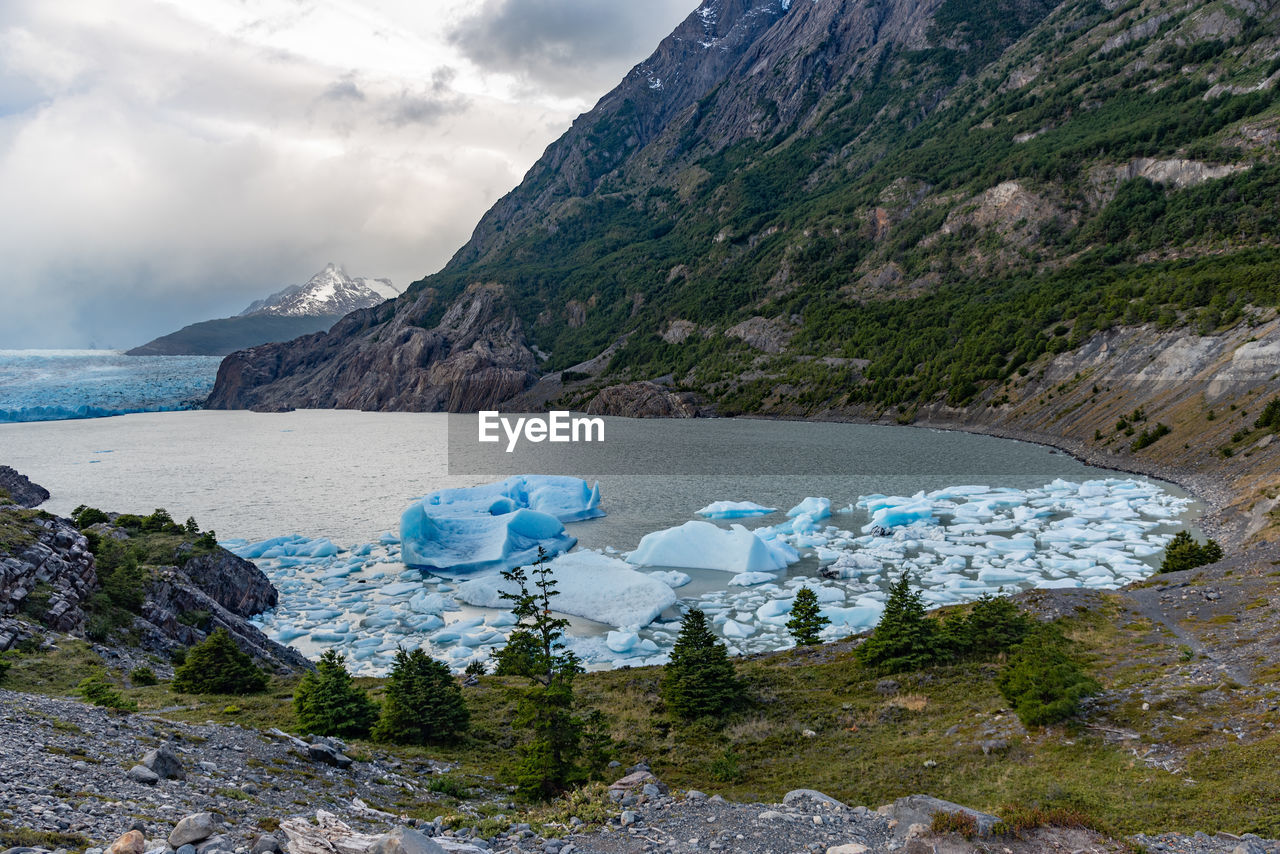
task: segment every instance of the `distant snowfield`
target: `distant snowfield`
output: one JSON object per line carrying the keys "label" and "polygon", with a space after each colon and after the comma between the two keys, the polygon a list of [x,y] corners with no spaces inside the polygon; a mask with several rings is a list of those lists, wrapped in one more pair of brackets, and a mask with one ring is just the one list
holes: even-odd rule
{"label": "distant snowfield", "polygon": [[[739,524],[752,507],[721,505],[716,510],[740,510],[743,516],[714,513],[725,525],[696,521],[650,533],[639,542],[565,553],[551,561],[560,594],[555,602],[573,620],[567,643],[591,668],[665,664],[685,609],[699,606],[735,655],[782,649],[793,645],[785,626],[797,588],[813,587],[830,624],[823,633],[828,640],[870,628],[879,620],[890,584],[905,570],[930,606],[967,602],[982,595],[1036,588],[1081,587],[1111,589],[1149,576],[1192,502],[1143,479],[1111,478],[1079,482],[1057,479],[1039,488],[1025,489],[966,483],[909,496],[866,495],[830,516],[831,501],[809,497],[788,512],[787,521],[750,530]],[[419,648],[459,669],[474,661],[486,661],[504,644],[514,622],[499,595],[504,587],[498,568],[446,579],[403,564],[399,536],[388,531],[375,542],[341,548],[327,540],[291,536],[255,543],[234,540],[223,545],[256,561],[281,592],[281,606],[255,620],[270,637],[314,655],[331,646],[345,653],[355,673],[385,674],[397,648]],[[814,576],[787,578],[786,567],[806,559],[814,566]],[[692,574],[702,581],[697,595],[679,596]]]}

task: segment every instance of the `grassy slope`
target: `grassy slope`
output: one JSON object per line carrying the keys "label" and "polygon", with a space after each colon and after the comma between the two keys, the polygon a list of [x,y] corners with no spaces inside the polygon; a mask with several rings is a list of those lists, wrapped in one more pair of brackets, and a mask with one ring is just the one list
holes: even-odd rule
{"label": "grassy slope", "polygon": [[[579,681],[579,700],[609,713],[624,764],[645,757],[669,784],[723,793],[734,799],[776,800],[790,788],[815,787],[851,803],[875,805],[906,794],[926,792],[997,813],[1014,806],[1064,807],[1081,811],[1109,832],[1221,830],[1280,836],[1280,784],[1273,772],[1280,739],[1274,728],[1280,670],[1264,661],[1246,666],[1248,685],[1221,675],[1214,656],[1233,645],[1224,628],[1240,636],[1242,616],[1206,612],[1176,625],[1182,637],[1139,613],[1126,593],[1098,595],[1092,610],[1072,610],[1064,625],[1088,650],[1106,691],[1079,726],[1026,732],[1008,711],[993,683],[996,665],[962,665],[896,677],[896,690],[856,665],[848,642],[740,661],[740,672],[749,683],[750,706],[721,729],[697,724],[674,726],[661,710],[658,668],[644,668],[587,674]],[[406,759],[428,757],[459,762],[457,796],[465,786],[506,777],[518,736],[509,726],[520,681],[487,676],[465,693],[473,713],[473,735],[461,746],[428,750],[356,743],[352,754],[388,753]],[[293,681],[276,679],[270,692],[257,697],[176,697],[164,686],[124,689],[144,710],[187,721],[221,720],[245,726],[295,728],[289,700]],[[57,653],[16,656],[5,687],[64,696],[99,661],[81,643],[65,642]],[[1219,590],[1246,583],[1252,606],[1241,611],[1257,626],[1280,623],[1274,566],[1255,559],[1234,578],[1229,575],[1191,581],[1191,591],[1208,584]],[[406,795],[400,803],[382,805],[429,818],[441,812],[440,798]],[[1187,648],[1186,637],[1210,641],[1199,654]],[[360,680],[377,693],[381,680]],[[987,754],[978,745],[997,742]]]}

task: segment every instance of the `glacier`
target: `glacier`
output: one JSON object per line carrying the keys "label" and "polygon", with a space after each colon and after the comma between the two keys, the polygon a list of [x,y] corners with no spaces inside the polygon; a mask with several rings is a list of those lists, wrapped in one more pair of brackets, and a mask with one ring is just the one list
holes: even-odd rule
{"label": "glacier", "polygon": [[117,350],[0,350],[0,423],[93,418],[145,412],[170,411],[198,408],[211,391],[221,358],[197,356],[127,356]]}

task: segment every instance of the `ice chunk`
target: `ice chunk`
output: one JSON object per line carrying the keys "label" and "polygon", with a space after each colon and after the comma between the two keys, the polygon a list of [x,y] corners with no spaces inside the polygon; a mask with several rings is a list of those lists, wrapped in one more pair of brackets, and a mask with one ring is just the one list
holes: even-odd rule
{"label": "ice chunk", "polygon": [[[621,561],[595,552],[582,552],[563,555],[549,563],[559,593],[552,602],[557,611],[618,627],[638,627],[646,625],[676,601],[675,593],[667,584],[646,574],[633,570]],[[502,591],[516,593],[515,586],[496,575],[467,580],[458,585],[455,595],[459,600],[479,607],[506,608],[509,604],[499,596]]]}
{"label": "ice chunk", "polygon": [[674,589],[682,587],[691,582],[691,578],[688,574],[681,572],[672,570],[670,571],[655,571],[647,573],[649,576],[663,582]]}
{"label": "ice chunk", "polygon": [[792,561],[786,553],[796,554],[786,543],[767,543],[754,533],[737,524],[726,530],[709,522],[691,521],[680,526],[650,533],[644,536],[636,549],[627,558],[627,562],[640,566],[662,566],[719,570],[737,573],[783,569]]}
{"label": "ice chunk", "polygon": [[563,522],[578,521],[605,516],[600,506],[599,484],[590,487],[584,479],[565,476],[535,475],[519,475],[499,482],[471,487],[439,490],[424,497],[420,503],[431,510],[447,510],[450,515],[478,513],[498,515],[513,512],[519,509],[530,509],[551,515]]}
{"label": "ice chunk", "polygon": [[741,518],[767,514],[776,512],[776,508],[765,507],[759,504],[748,501],[715,501],[699,510],[696,513],[709,518],[722,519]]}
{"label": "ice chunk", "polygon": [[607,633],[606,642],[607,647],[612,651],[619,654],[631,651],[638,645],[640,641],[639,637],[635,632],[627,631],[611,631]]}
{"label": "ice chunk", "polygon": [[412,505],[404,512],[401,522],[404,562],[408,565],[460,573],[509,568],[532,563],[540,546],[547,554],[556,554],[572,548],[577,539],[567,534],[562,523],[552,515],[528,509],[521,509],[496,515],[476,514],[450,515],[436,511],[419,502]]}
{"label": "ice chunk", "polygon": [[794,517],[804,514],[815,520],[831,516],[831,503],[829,499],[818,497],[808,497],[787,512],[787,516]]}
{"label": "ice chunk", "polygon": [[884,528],[888,528],[907,525],[917,521],[931,521],[933,517],[933,504],[927,499],[922,498],[917,500],[908,500],[902,499],[903,503],[897,504],[882,503],[871,513],[872,524]]}
{"label": "ice chunk", "polygon": [[769,572],[747,572],[735,575],[728,583],[732,586],[740,586],[747,587],[774,581],[777,577],[775,573]]}
{"label": "ice chunk", "polygon": [[727,638],[745,638],[755,634],[756,628],[752,625],[741,623],[730,619],[725,621],[721,628],[722,634]]}

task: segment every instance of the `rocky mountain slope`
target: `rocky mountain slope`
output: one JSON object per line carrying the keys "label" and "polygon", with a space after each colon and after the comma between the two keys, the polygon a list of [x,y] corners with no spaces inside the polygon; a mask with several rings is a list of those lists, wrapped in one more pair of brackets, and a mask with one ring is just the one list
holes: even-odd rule
{"label": "rocky mountain slope", "polygon": [[291,340],[300,336],[329,329],[339,318],[353,311],[377,305],[399,293],[388,279],[351,278],[340,266],[331,263],[302,285],[292,285],[253,303],[236,316],[195,323],[128,351],[127,355],[225,355],[234,351],[266,343]]}
{"label": "rocky mountain slope", "polygon": [[[116,525],[114,521],[98,522],[82,531],[71,520],[8,503],[7,494],[0,493],[0,649],[40,647],[50,632],[82,638],[95,637],[101,651],[114,659],[163,662],[176,650],[194,645],[218,628],[226,629],[240,647],[271,668],[285,673],[311,667],[300,653],[271,641],[247,619],[277,605],[278,593],[258,567],[219,547],[193,544],[194,536],[167,551],[167,562],[143,567],[135,594],[118,579],[113,585],[101,576],[94,549],[126,549],[147,535]],[[126,629],[131,642],[120,644],[120,629]],[[122,610],[122,600],[133,604]],[[108,575],[125,571],[116,567]],[[169,666],[156,663],[162,672]]]}
{"label": "rocky mountain slope", "polygon": [[[230,356],[208,403],[215,407],[357,406],[368,409],[466,409],[481,399],[513,406],[566,405],[615,414],[694,414],[706,411],[943,424],[1037,438],[1120,464],[1211,470],[1241,425],[1208,420],[1208,411],[1254,412],[1273,384],[1265,353],[1280,296],[1280,105],[1280,9],[1254,0],[1013,0],[995,6],[950,0],[796,3],[779,0],[709,0],[545,153],[521,184],[489,210],[453,261],[391,304],[350,316],[329,333]],[[1113,436],[1119,413],[1138,410],[1175,431],[1144,452]],[[1275,479],[1247,483],[1229,472],[1218,486],[1247,491],[1248,513],[1265,512]],[[458,315],[481,309],[497,340],[454,335]],[[459,360],[482,367],[485,376],[457,392]],[[1083,399],[1055,388],[1077,373],[1090,376]],[[1161,381],[1146,366],[1152,358],[1169,368]],[[661,390],[627,384],[657,380]]]}

